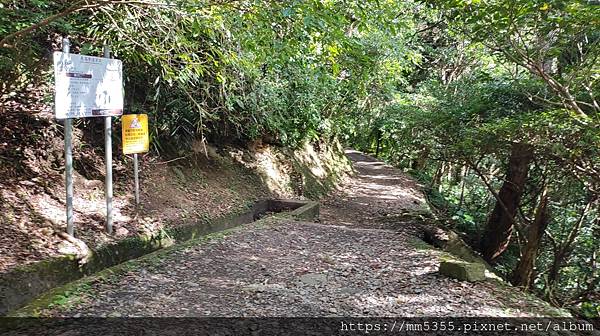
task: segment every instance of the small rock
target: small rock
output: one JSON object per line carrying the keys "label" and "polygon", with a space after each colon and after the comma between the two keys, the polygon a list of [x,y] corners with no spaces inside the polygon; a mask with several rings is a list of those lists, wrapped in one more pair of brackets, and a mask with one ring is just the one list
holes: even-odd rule
{"label": "small rock", "polygon": [[461,281],[467,281],[471,282],[485,280],[485,266],[481,264],[477,263],[469,263],[461,260],[451,259],[440,262],[439,273]]}
{"label": "small rock", "polygon": [[118,236],[126,236],[130,233],[129,232],[126,228],[122,227],[120,227],[115,230],[115,234]]}
{"label": "small rock", "polygon": [[63,241],[58,244],[57,249],[60,254],[69,255],[77,255],[79,251],[76,246],[67,241]]}
{"label": "small rock", "polygon": [[343,287],[339,289],[339,293],[341,294],[350,295],[356,294],[360,292],[361,291],[355,288],[347,287]]}
{"label": "small rock", "polygon": [[299,278],[301,282],[305,284],[314,286],[323,284],[327,282],[327,276],[324,274],[318,274],[308,273],[310,274],[305,274],[303,275]]}

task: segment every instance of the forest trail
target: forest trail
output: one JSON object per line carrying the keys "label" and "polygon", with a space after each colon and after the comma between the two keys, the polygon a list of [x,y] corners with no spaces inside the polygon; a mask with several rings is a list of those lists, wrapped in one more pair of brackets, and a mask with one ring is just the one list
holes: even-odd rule
{"label": "forest trail", "polygon": [[507,286],[494,282],[469,283],[452,280],[437,273],[440,258],[444,253],[429,247],[415,236],[415,226],[399,219],[401,212],[425,206],[417,184],[400,171],[361,153],[348,150],[347,154],[353,162],[357,174],[348,178],[336,192],[323,201],[321,223],[303,222],[279,218],[269,218],[244,226],[229,233],[128,263],[123,271],[95,276],[78,283],[61,302],[50,309],[42,311],[42,315],[83,316],[406,316],[524,316],[549,315],[551,310],[545,303]]}

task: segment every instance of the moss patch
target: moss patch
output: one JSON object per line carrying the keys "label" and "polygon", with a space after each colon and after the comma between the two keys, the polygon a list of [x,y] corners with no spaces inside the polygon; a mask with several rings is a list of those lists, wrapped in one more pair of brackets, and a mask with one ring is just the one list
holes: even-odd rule
{"label": "moss patch", "polygon": [[[85,299],[89,294],[95,283],[109,283],[115,281],[127,273],[145,268],[158,266],[163,262],[173,256],[175,252],[205,244],[214,241],[224,239],[235,232],[246,229],[248,226],[240,226],[222,231],[213,233],[169,247],[147,254],[137,259],[131,260],[103,270],[94,274],[72,282],[60,287],[50,290],[24,307],[8,314],[11,317],[43,317],[48,309],[56,308],[58,307],[62,310],[66,310]],[[273,217],[267,217],[252,223],[252,227],[266,227],[277,224],[279,220]]]}

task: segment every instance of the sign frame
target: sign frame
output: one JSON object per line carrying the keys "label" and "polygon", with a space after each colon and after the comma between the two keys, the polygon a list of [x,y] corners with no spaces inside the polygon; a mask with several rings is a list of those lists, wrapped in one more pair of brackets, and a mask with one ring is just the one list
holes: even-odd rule
{"label": "sign frame", "polygon": [[148,114],[126,114],[121,116],[122,136],[122,142],[123,154],[127,155],[130,154],[137,154],[144,153],[149,151]]}
{"label": "sign frame", "polygon": [[123,114],[124,97],[122,61],[105,57],[99,57],[55,51],[53,57],[55,84],[55,119],[119,116]]}

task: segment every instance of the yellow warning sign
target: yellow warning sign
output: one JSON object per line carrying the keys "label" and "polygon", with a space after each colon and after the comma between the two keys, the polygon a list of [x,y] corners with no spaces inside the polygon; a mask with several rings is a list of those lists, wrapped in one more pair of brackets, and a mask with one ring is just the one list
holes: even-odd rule
{"label": "yellow warning sign", "polygon": [[143,153],[149,151],[148,118],[146,114],[130,114],[122,116],[122,132],[123,154],[130,154]]}

